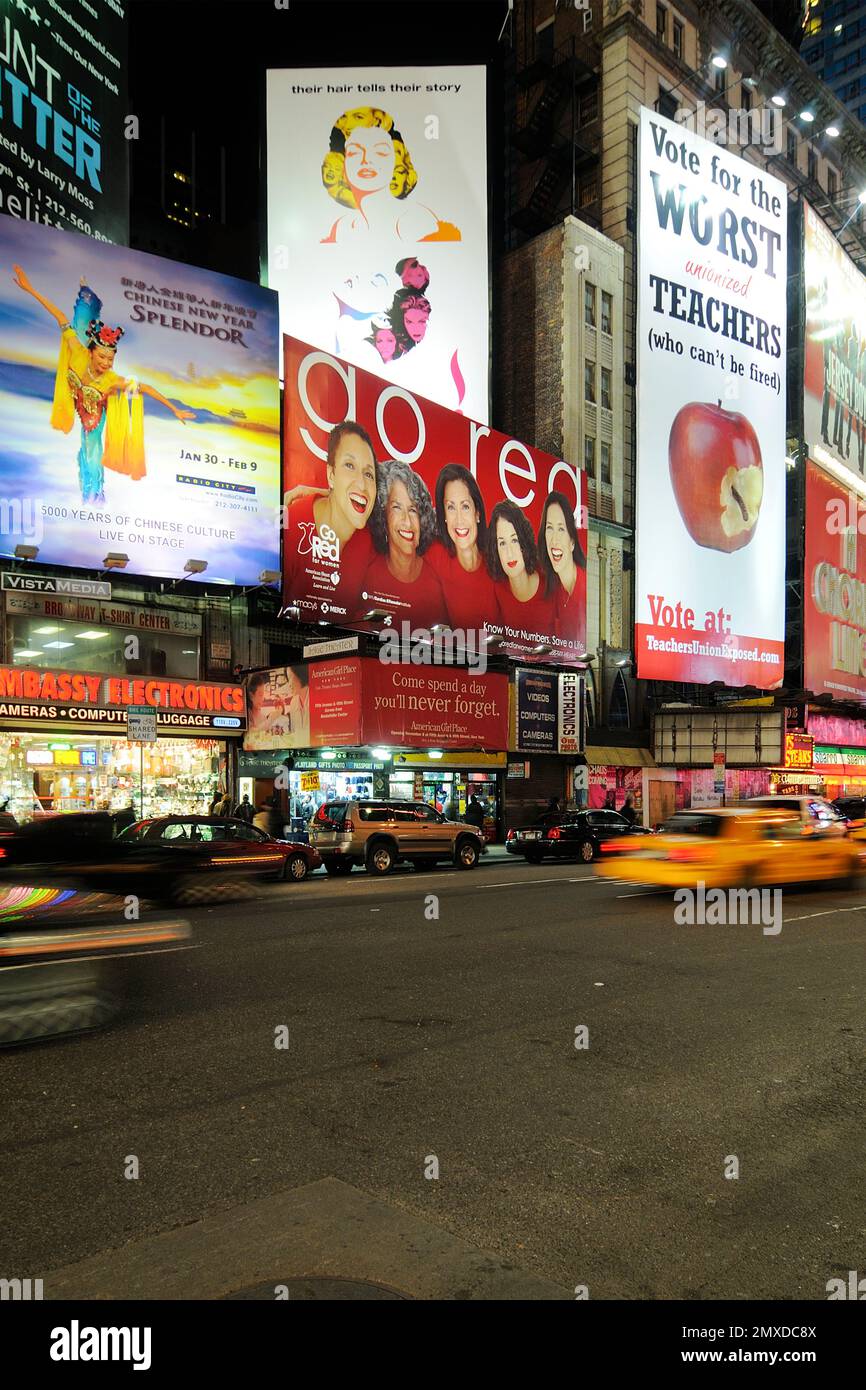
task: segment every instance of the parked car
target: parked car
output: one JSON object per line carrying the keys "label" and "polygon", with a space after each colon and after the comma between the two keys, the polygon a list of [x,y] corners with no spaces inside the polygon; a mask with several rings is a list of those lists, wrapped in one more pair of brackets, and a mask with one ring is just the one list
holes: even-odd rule
{"label": "parked car", "polygon": [[588,864],[597,858],[602,844],[607,840],[626,835],[651,835],[651,831],[644,827],[633,825],[627,818],[612,809],[547,812],[531,825],[509,830],[506,837],[506,849],[509,854],[522,855],[529,863],[540,863],[544,857],[577,858]]}
{"label": "parked car", "polygon": [[323,863],[319,853],[306,842],[277,839],[239,818],[198,815],[162,817],[139,821],[122,832],[120,839],[126,842],[145,843],[153,841],[175,845],[207,846],[207,852],[215,861],[255,873],[300,882]]}
{"label": "parked car", "polygon": [[866,798],[853,796],[854,797],[841,797],[833,800],[831,804],[834,810],[848,823],[849,827],[858,826],[866,822]]}
{"label": "parked car", "polygon": [[142,896],[185,903],[219,897],[251,876],[305,877],[309,868],[318,866],[318,855],[310,856],[310,847],[274,840],[242,822],[243,833],[219,835],[224,823],[215,817],[177,818],[178,828],[175,834],[146,833],[140,827],[173,821],[137,823],[115,838],[111,814],[82,812],[47,815],[9,832],[0,832],[0,880],[17,879],[112,891],[135,892]]}
{"label": "parked car", "polygon": [[356,865],[365,867],[368,873],[382,875],[389,873],[397,862],[407,861],[420,869],[442,861],[451,862],[464,869],[476,868],[483,848],[483,835],[479,829],[465,823],[451,821],[427,803],[385,799],[364,801],[341,800],[325,803],[309,823],[310,843],[320,853],[328,874],[347,874]]}
{"label": "parked car", "polygon": [[747,887],[833,880],[850,887],[858,886],[862,872],[861,847],[848,837],[829,831],[816,833],[795,811],[777,807],[767,810],[748,802],[737,808],[682,811],[669,818],[650,842],[628,837],[609,842],[595,872],[599,875],[639,884],[675,888],[703,885],[707,888]]}

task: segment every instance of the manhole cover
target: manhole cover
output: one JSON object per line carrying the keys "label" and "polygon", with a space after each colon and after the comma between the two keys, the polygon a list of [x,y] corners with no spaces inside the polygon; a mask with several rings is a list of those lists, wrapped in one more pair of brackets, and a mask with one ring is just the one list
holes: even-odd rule
{"label": "manhole cover", "polygon": [[408,1296],[372,1282],[336,1277],[312,1276],[305,1278],[293,1278],[260,1284],[225,1296],[225,1300],[278,1301],[280,1297],[285,1298],[283,1290],[287,1291],[289,1300],[306,1301],[351,1301],[406,1300]]}

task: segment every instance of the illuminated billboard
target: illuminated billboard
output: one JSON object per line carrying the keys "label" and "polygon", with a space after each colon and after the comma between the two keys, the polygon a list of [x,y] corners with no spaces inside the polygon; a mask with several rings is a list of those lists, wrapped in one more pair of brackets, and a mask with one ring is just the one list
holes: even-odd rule
{"label": "illuminated billboard", "polygon": [[862,479],[866,462],[866,279],[840,245],[835,236],[809,205],[804,203],[804,276],[806,315],[806,330],[804,356],[804,437],[810,454],[824,465],[853,471]]}
{"label": "illuminated billboard", "polygon": [[279,415],[277,306],[275,293],[252,284],[55,229],[0,216],[0,547],[11,555],[20,544],[37,546],[39,562],[101,570],[112,553],[130,573],[183,578],[187,561],[204,562],[203,580],[256,584],[263,569],[279,569]]}
{"label": "illuminated billboard", "polygon": [[18,0],[0,0],[0,213],[122,244],[128,242],[128,123],[131,119],[126,95],[127,17],[119,0],[51,0],[38,6]]}
{"label": "illuminated billboard", "polygon": [[270,70],[267,81],[267,283],[279,291],[283,331],[482,422],[488,419],[488,280],[486,74],[483,66],[368,68]]}
{"label": "illuminated billboard", "polygon": [[372,631],[438,627],[495,638],[497,652],[529,662],[574,663],[586,654],[586,477],[584,471],[289,337],[285,346],[284,439],[284,604],[297,608],[301,617]]}
{"label": "illuminated billboard", "polygon": [[829,694],[841,699],[866,699],[866,502],[810,462],[807,466],[806,487],[805,566],[803,589],[804,687],[818,694]]}
{"label": "illuminated billboard", "polygon": [[635,644],[639,678],[773,688],[782,682],[784,666],[785,487],[785,374],[787,247],[787,192],[783,183],[723,148],[644,107],[639,132],[637,528]]}

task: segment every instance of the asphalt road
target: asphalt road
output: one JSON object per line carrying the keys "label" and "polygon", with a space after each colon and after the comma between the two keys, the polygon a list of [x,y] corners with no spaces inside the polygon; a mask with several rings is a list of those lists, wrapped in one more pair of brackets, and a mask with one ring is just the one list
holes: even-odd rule
{"label": "asphalt road", "polygon": [[[190,948],[151,957],[141,971],[147,983],[115,1025],[98,1033],[8,1051],[0,1056],[2,1225],[0,1275],[39,1273],[330,1175],[568,1289],[587,1284],[591,1298],[826,1298],[827,1279],[866,1268],[864,1088],[866,897],[818,889],[784,893],[782,932],[767,936],[760,925],[677,926],[671,896],[594,879],[583,864],[530,866],[498,860],[469,873],[447,870],[264,887],[256,901],[186,912],[195,929]],[[123,1177],[130,1154],[140,1162],[138,1181]],[[424,1178],[432,1154],[439,1160],[439,1179]],[[575,1029],[588,1028],[588,1047],[575,1048]],[[274,1046],[279,1027],[288,1028],[288,1048]]]}

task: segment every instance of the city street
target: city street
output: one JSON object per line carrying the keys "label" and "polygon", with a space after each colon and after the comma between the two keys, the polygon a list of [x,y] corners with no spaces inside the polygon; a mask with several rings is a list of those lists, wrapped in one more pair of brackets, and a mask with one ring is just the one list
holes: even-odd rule
{"label": "city street", "polygon": [[[570,1297],[584,1284],[591,1298],[824,1299],[827,1280],[862,1264],[864,1139],[863,991],[866,980],[866,899],[834,889],[785,892],[782,932],[765,936],[760,926],[676,926],[672,896],[596,880],[583,864],[514,864],[499,853],[474,872],[400,870],[387,880],[313,878],[303,885],[262,886],[255,900],[185,913],[195,929],[190,946],[149,959],[147,986],[114,1025],[93,1034],[5,1052],[2,1060],[5,1130],[0,1156],[4,1204],[2,1267],[45,1279],[45,1295],[124,1297],[128,1270],[151,1296],[218,1297],[282,1272],[245,1262],[243,1220],[227,1228],[241,1255],[185,1274],[182,1294],[156,1266],[138,1253],[150,1238],[330,1179],[346,1185],[384,1214],[419,1222],[555,1289],[527,1296]],[[286,1242],[286,1269],[357,1279],[368,1267],[363,1223],[344,1234],[345,1265],[317,1265],[315,1229],[302,1254]],[[378,1278],[405,1296],[425,1296],[398,1264],[379,1253]],[[139,1159],[138,1180],[124,1178],[130,1155]],[[580,1026],[588,1028],[588,1047],[574,1047]],[[274,1046],[279,1027],[288,1028],[288,1047]]]}

